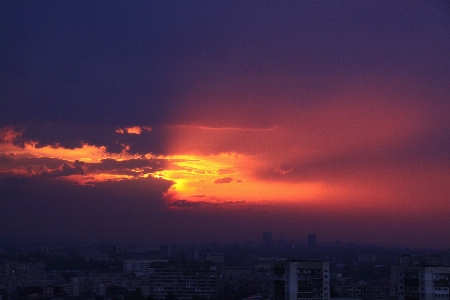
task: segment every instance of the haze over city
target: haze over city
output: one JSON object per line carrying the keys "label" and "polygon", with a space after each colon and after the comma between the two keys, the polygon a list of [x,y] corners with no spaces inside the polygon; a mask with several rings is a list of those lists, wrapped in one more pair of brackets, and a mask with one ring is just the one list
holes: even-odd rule
{"label": "haze over city", "polygon": [[0,78],[0,236],[36,237],[53,240],[140,242],[145,241],[160,243],[259,240],[263,231],[282,233],[285,239],[304,239],[308,233],[316,233],[319,242],[341,241],[404,247],[449,247],[450,150],[450,8],[446,1],[423,2],[391,1],[91,1],[1,1],[0,6],[1,41]]}

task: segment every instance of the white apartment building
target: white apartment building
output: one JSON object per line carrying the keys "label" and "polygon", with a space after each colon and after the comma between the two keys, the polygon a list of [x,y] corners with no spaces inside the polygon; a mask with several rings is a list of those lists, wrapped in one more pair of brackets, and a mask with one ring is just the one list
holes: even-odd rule
{"label": "white apartment building", "polygon": [[392,287],[396,290],[398,300],[449,300],[450,276],[450,267],[446,266],[427,266],[415,265],[409,266],[393,265],[391,268],[391,273]]}

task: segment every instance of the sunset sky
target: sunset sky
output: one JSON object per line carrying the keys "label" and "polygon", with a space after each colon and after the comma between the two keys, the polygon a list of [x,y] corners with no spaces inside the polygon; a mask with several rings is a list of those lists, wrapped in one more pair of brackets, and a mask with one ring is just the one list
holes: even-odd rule
{"label": "sunset sky", "polygon": [[272,231],[277,240],[282,230],[286,239],[305,240],[308,233],[317,233],[318,243],[338,240],[387,246],[450,248],[450,5],[445,1],[41,1],[1,1],[0,14],[0,236],[18,236],[60,240],[174,243],[260,240],[262,231]]}

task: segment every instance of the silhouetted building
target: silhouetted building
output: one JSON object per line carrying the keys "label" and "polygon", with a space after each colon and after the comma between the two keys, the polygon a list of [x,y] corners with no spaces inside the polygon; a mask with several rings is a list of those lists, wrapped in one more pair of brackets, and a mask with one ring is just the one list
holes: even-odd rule
{"label": "silhouetted building", "polygon": [[123,263],[123,273],[132,273],[137,276],[145,276],[150,275],[152,271],[151,267],[151,263],[155,261],[154,260],[144,259],[132,259],[128,260],[124,260]]}
{"label": "silhouetted building", "polygon": [[445,257],[441,255],[428,255],[425,259],[425,265],[430,266],[442,266],[447,265],[447,261]]}
{"label": "silhouetted building", "polygon": [[272,232],[263,232],[262,237],[262,244],[263,248],[267,249],[271,247],[272,243]]}
{"label": "silhouetted building", "polygon": [[361,298],[364,300],[366,299],[369,300],[381,299],[380,300],[386,299],[390,299],[391,297],[391,289],[390,284],[388,280],[384,281],[377,281],[365,283],[361,284]]}
{"label": "silhouetted building", "polygon": [[157,300],[164,300],[170,294],[174,295],[179,300],[190,300],[195,296],[203,297],[207,299],[217,298],[219,279],[219,274],[217,265],[209,262],[189,262],[152,262],[151,267],[152,271],[149,277],[150,283],[149,295],[153,297]]}
{"label": "silhouetted building", "polygon": [[404,254],[399,256],[396,258],[397,265],[405,266],[409,266],[418,265],[420,261],[419,260],[416,256],[408,254]]}
{"label": "silhouetted building", "polygon": [[3,280],[44,280],[45,276],[46,264],[43,262],[27,262],[5,261],[0,261],[0,281]]}
{"label": "silhouetted building", "polygon": [[216,254],[206,254],[205,260],[208,261],[215,263],[224,263],[224,261],[225,259],[223,254],[219,253],[214,253]]}
{"label": "silhouetted building", "polygon": [[311,261],[285,261],[283,262],[274,262],[271,267],[270,286],[270,300],[287,300],[310,299],[320,299],[325,300],[330,298],[329,271],[329,262]]}
{"label": "silhouetted building", "polygon": [[357,257],[358,263],[370,264],[374,264],[375,263],[377,259],[376,255],[363,254],[359,254]]}
{"label": "silhouetted building", "polygon": [[193,256],[194,260],[197,260],[195,261],[199,260],[200,256],[200,246],[198,245],[194,245],[193,250]]}
{"label": "silhouetted building", "polygon": [[308,234],[307,238],[308,240],[308,247],[311,247],[312,248],[317,246],[317,241],[316,234]]}

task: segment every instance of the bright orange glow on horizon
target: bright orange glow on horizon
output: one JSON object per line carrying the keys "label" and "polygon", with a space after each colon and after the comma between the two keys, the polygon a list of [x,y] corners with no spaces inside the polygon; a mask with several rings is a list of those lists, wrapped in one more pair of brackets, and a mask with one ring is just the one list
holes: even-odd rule
{"label": "bright orange glow on horizon", "polygon": [[177,198],[193,201],[208,201],[212,202],[233,201],[238,201],[242,200],[249,201],[304,201],[317,200],[321,197],[326,196],[339,191],[331,187],[327,188],[325,184],[321,182],[282,182],[262,180],[255,178],[252,174],[252,169],[259,164],[254,158],[245,155],[229,154],[221,154],[205,156],[196,155],[186,156],[174,156],[169,158],[178,167],[157,173],[156,175],[175,182],[173,188]]}
{"label": "bright orange glow on horizon", "polygon": [[[423,129],[420,125],[427,116],[426,112],[420,114],[416,106],[403,111],[397,106],[392,107],[385,104],[361,105],[342,100],[301,112],[293,109],[284,115],[294,114],[285,120],[279,120],[280,125],[258,128],[218,127],[175,125],[165,127],[163,132],[170,143],[167,152],[173,155],[156,156],[151,153],[141,154],[130,154],[131,145],[122,144],[122,153],[109,153],[105,146],[96,146],[85,144],[78,148],[68,149],[58,146],[36,147],[37,142],[26,143],[23,148],[11,144],[21,133],[9,128],[0,131],[0,153],[12,158],[52,158],[63,160],[55,167],[23,166],[7,171],[25,176],[44,175],[57,176],[65,171],[63,178],[87,185],[92,182],[130,180],[146,177],[156,177],[174,182],[169,192],[171,200],[218,202],[231,201],[305,202],[326,203],[333,206],[352,205],[371,207],[375,198],[377,208],[388,206],[387,200],[395,196],[394,187],[386,184],[386,167],[377,156],[385,150],[400,147],[415,133],[422,133]],[[162,129],[142,126],[134,126],[116,130],[122,134],[140,134],[146,131]],[[106,167],[105,159],[126,164]],[[75,170],[79,161],[89,165],[80,170]],[[134,164],[132,160],[146,160],[147,168],[141,164]],[[405,178],[403,173],[390,181],[401,183],[398,178]],[[160,161],[160,165],[150,163],[153,159]],[[371,115],[371,122],[365,119],[364,115]]]}

